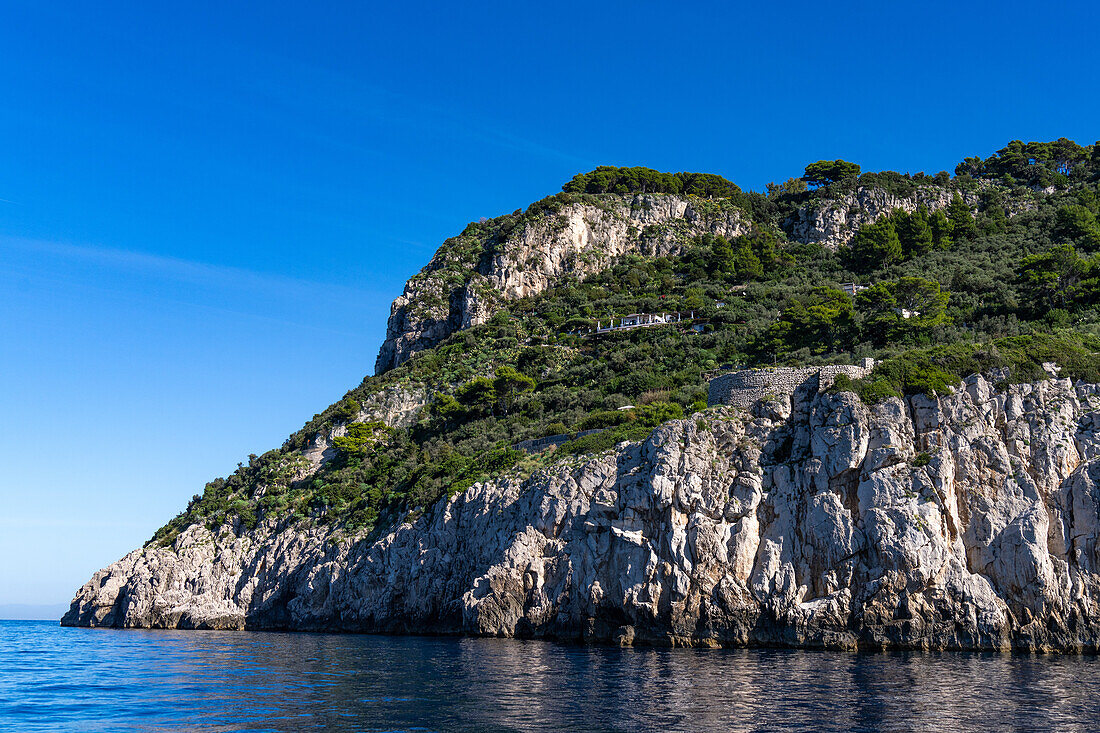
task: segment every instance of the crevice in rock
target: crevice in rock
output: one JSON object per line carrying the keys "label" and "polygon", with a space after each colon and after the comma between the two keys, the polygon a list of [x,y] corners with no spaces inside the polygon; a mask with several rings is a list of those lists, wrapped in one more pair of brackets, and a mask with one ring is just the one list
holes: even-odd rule
{"label": "crevice in rock", "polygon": [[859,525],[860,519],[860,512],[858,492],[861,471],[860,467],[848,469],[829,479],[829,489],[838,496],[842,504],[848,511],[854,524]]}

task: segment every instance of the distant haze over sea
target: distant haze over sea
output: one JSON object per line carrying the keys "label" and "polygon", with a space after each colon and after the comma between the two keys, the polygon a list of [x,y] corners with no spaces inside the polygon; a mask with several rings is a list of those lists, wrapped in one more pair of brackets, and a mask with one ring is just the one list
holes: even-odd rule
{"label": "distant haze over sea", "polygon": [[68,608],[68,604],[0,604],[0,620],[59,620]]}

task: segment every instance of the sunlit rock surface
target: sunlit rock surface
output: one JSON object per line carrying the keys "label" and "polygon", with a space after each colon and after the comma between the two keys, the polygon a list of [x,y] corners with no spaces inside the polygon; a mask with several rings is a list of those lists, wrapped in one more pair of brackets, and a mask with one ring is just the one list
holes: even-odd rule
{"label": "sunlit rock surface", "polygon": [[803,391],[743,412],[727,406],[660,426],[645,442],[621,445],[613,452],[560,464],[526,479],[512,478],[477,485],[380,537],[349,539],[322,529],[264,523],[252,531],[191,526],[168,549],[148,545],[98,573],[79,591],[63,624],[128,627],[309,629],[545,637],[626,644],[741,645],[757,644],[841,648],[1096,650],[1100,643],[1100,411],[1100,387],[1057,380],[1008,387],[974,376],[949,397],[894,399],[869,408],[852,394]]}
{"label": "sunlit rock surface", "polygon": [[539,294],[566,275],[582,276],[600,272],[625,255],[662,256],[677,253],[695,235],[710,233],[732,238],[750,231],[747,217],[729,202],[661,194],[641,194],[627,197],[607,196],[598,203],[567,203],[557,211],[527,219],[499,241],[482,242],[474,252],[459,245],[460,237],[446,243],[419,273],[408,281],[402,294],[392,303],[386,337],[375,365],[379,374],[408,360],[413,354],[431,347],[460,329],[483,323],[499,309],[498,303]]}

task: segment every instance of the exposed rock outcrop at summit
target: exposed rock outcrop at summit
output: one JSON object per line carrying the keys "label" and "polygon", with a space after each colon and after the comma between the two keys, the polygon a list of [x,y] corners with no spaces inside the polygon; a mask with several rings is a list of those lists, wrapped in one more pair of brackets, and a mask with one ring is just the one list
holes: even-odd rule
{"label": "exposed rock outcrop at summit", "polygon": [[476,485],[379,537],[347,538],[318,527],[265,521],[250,532],[238,526],[190,526],[170,547],[146,546],[98,573],[79,592],[62,623],[94,626],[435,632],[675,645],[786,645],[837,648],[1004,649],[1095,651],[1100,642],[1100,386],[1059,379],[1007,387],[973,375],[953,394],[933,399],[922,395],[866,406],[854,394],[801,391],[757,404],[748,412],[724,406],[658,427],[643,443],[623,443],[611,452],[553,465],[527,478],[515,475]]}
{"label": "exposed rock outcrop at summit", "polygon": [[850,241],[863,225],[872,223],[896,210],[912,212],[923,206],[932,211],[945,209],[952,200],[953,192],[938,186],[922,186],[910,195],[902,196],[874,187],[859,187],[851,192],[832,200],[811,202],[800,207],[786,224],[792,239],[804,243],[816,243],[834,251]]}
{"label": "exposed rock outcrop at summit", "polygon": [[[406,283],[403,293],[392,302],[385,340],[376,359],[375,374],[380,374],[404,362],[414,354],[434,346],[456,331],[486,322],[506,302],[538,294],[570,275],[581,277],[599,272],[628,254],[653,257],[679,254],[692,237],[707,233],[732,238],[748,233],[753,226],[750,217],[729,200],[662,194],[640,194],[629,196],[588,196],[588,200],[562,204],[554,210],[521,216],[518,224],[506,232],[480,233],[475,225],[443,245],[424,268]],[[898,210],[912,212],[923,206],[932,212],[946,208],[955,194],[942,186],[920,186],[910,196],[897,195],[877,187],[860,187],[835,199],[814,200],[800,207],[785,224],[793,241],[818,244],[833,251],[848,243],[860,228]],[[964,196],[972,204],[974,195]]]}
{"label": "exposed rock outcrop at summit", "polygon": [[550,287],[565,275],[583,276],[601,271],[625,255],[661,256],[678,253],[691,237],[708,232],[732,238],[748,232],[751,225],[744,213],[726,200],[658,194],[589,197],[593,202],[566,203],[555,210],[525,217],[511,231],[487,236],[473,228],[444,244],[429,263],[405,285],[404,292],[392,303],[386,336],[375,366],[376,375],[400,364],[414,354],[435,345],[454,332],[487,321],[501,302],[534,295]]}

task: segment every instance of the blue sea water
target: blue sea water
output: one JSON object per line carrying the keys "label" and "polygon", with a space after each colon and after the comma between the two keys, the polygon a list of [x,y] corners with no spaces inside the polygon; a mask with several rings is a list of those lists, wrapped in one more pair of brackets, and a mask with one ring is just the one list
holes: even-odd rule
{"label": "blue sea water", "polygon": [[593,730],[621,731],[794,730],[838,731],[1095,730],[1100,726],[1100,660],[1094,657],[961,654],[866,654],[772,650],[626,649],[572,646],[533,641],[353,635],[65,629],[52,622],[0,621],[0,731],[310,731],[420,731]]}

